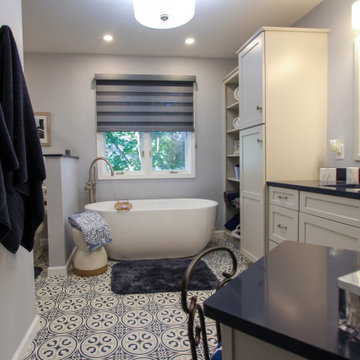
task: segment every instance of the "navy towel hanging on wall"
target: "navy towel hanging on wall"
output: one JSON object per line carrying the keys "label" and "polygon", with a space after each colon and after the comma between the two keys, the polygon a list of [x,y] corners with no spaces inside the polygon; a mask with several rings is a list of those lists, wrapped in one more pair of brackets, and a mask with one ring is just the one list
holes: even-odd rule
{"label": "navy towel hanging on wall", "polygon": [[9,26],[1,26],[0,31],[0,243],[12,253],[16,253],[20,245],[30,251],[33,247],[35,231],[44,218],[44,209],[42,189],[42,183],[45,178],[45,170],[42,152],[29,95],[27,89],[21,63],[14,38]]}

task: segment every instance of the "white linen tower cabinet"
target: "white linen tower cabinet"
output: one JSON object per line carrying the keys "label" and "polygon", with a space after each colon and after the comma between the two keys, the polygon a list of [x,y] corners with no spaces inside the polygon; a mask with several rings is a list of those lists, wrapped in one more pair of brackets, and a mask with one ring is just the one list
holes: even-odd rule
{"label": "white linen tower cabinet", "polygon": [[254,261],[264,255],[266,250],[267,226],[266,204],[267,200],[266,181],[318,179],[320,167],[326,166],[327,143],[327,41],[328,29],[312,29],[263,27],[237,51],[239,62],[239,86],[240,98],[239,102],[240,130],[240,203],[241,249],[244,254]]}

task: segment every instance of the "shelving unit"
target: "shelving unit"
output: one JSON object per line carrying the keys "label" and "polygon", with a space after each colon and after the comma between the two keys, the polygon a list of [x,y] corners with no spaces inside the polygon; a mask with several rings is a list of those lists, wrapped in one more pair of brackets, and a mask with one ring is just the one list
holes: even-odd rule
{"label": "shelving unit", "polygon": [[[240,180],[236,177],[235,170],[235,166],[239,164],[239,147],[236,148],[235,142],[239,140],[239,129],[234,128],[233,123],[234,119],[239,116],[239,102],[235,99],[234,94],[235,89],[237,88],[239,83],[238,78],[238,68],[236,68],[228,74],[223,80],[224,88],[224,122],[225,144],[225,180],[224,191],[233,192],[239,192],[240,184]],[[226,203],[224,224],[230,219],[239,213],[239,209],[233,207]],[[229,230],[225,229],[226,234],[239,239],[239,235],[233,234]]]}

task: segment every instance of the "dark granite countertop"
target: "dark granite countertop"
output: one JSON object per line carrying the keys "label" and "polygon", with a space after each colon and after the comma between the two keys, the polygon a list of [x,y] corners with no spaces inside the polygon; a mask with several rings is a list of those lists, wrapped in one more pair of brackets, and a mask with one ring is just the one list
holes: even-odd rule
{"label": "dark granite countertop", "polygon": [[63,157],[70,158],[79,159],[79,156],[70,155],[64,154],[43,154],[44,157]]}
{"label": "dark granite countertop", "polygon": [[[318,180],[302,180],[296,181],[268,181],[267,185],[271,186],[287,188],[305,191],[325,194],[329,195],[345,197],[349,198],[360,199],[360,184],[352,184],[354,185],[347,184],[343,181],[331,182],[327,181],[321,182]],[[346,188],[344,185],[350,186]]]}
{"label": "dark granite countertop", "polygon": [[331,248],[288,241],[284,241],[281,245],[259,260],[204,302],[205,315],[226,325],[304,357],[312,359],[360,359],[360,342],[353,339],[347,334],[338,329],[338,289],[336,283],[337,277],[344,275],[359,269],[360,263],[360,253],[352,251]]}

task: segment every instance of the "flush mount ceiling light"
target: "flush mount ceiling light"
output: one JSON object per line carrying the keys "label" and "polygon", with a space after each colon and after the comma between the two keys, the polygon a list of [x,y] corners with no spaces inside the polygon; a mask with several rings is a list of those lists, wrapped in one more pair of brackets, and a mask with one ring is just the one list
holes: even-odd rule
{"label": "flush mount ceiling light", "polygon": [[352,5],[352,27],[353,29],[360,30],[360,1],[355,1]]}
{"label": "flush mount ceiling light", "polygon": [[195,11],[195,4],[196,0],[133,0],[134,10],[134,14],[137,21],[141,24],[148,27],[158,29],[166,29],[178,27],[187,23],[193,18]]}

